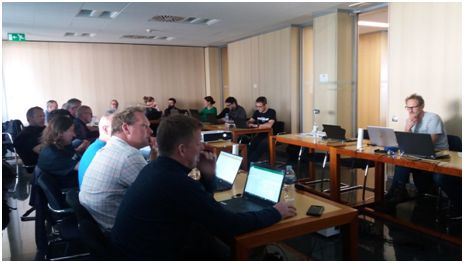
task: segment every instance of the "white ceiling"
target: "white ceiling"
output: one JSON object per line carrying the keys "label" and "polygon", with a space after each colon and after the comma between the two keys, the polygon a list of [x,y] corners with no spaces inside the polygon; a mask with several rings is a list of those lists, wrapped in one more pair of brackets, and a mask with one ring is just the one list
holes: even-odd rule
{"label": "white ceiling", "polygon": [[[293,25],[306,25],[311,24],[314,17],[340,9],[354,10],[349,7],[349,3],[327,2],[318,3],[312,2],[267,3],[263,2],[248,3],[244,2],[204,2],[200,3],[190,2],[154,2],[132,3],[125,2],[81,3],[72,2],[62,3],[57,2],[41,3],[20,3],[8,2],[2,4],[3,19],[2,24],[2,36],[4,40],[8,39],[7,33],[26,33],[26,40],[33,41],[95,42],[108,43],[123,43],[190,46],[222,46],[237,40]],[[198,17],[220,20],[212,26],[148,21],[155,15],[169,15],[187,17]],[[85,18],[76,16],[81,9],[88,9],[100,11],[116,11],[121,13],[114,19],[96,18]],[[173,40],[139,39],[122,39],[122,35],[132,35],[173,37]],[[66,32],[74,32],[78,34],[87,33],[95,34],[95,37],[64,36]],[[145,29],[157,30],[148,34]]]}

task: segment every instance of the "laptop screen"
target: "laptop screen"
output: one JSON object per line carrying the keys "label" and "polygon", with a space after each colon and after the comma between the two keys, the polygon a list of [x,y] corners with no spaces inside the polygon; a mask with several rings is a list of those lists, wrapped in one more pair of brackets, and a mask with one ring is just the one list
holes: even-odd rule
{"label": "laptop screen", "polygon": [[258,197],[262,199],[268,200],[277,203],[279,200],[284,177],[284,170],[274,170],[261,167],[257,166],[251,166],[247,179],[244,191],[246,194],[250,194]]}
{"label": "laptop screen", "polygon": [[216,177],[231,184],[233,184],[240,166],[243,158],[240,156],[235,155],[225,152],[221,151],[217,160],[216,165]]}
{"label": "laptop screen", "polygon": [[368,126],[368,131],[369,137],[371,144],[374,144],[378,146],[397,147],[398,145],[395,133],[393,129],[385,127],[373,126]]}

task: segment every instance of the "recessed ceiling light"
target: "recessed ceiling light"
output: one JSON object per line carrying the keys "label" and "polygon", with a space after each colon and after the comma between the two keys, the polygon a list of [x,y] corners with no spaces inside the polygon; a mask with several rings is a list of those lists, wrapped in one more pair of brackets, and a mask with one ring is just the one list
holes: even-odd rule
{"label": "recessed ceiling light", "polygon": [[358,26],[376,27],[387,28],[389,27],[389,24],[387,23],[380,22],[364,21],[358,21]]}

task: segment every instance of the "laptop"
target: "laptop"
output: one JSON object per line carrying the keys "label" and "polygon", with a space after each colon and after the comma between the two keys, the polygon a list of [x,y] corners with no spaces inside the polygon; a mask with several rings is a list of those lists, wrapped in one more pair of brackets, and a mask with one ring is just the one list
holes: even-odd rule
{"label": "laptop", "polygon": [[219,123],[216,115],[215,115],[210,114],[206,115],[206,122],[207,122],[211,124],[217,124]]}
{"label": "laptop", "polygon": [[393,129],[385,127],[375,126],[369,126],[367,127],[370,141],[370,143],[377,146],[388,147],[397,147],[398,145],[396,137],[395,132]]}
{"label": "laptop", "polygon": [[190,109],[189,112],[190,112],[190,116],[195,119],[200,120],[200,114],[198,110],[194,109]]}
{"label": "laptop", "polygon": [[217,160],[216,165],[216,176],[217,178],[216,183],[216,187],[215,191],[218,192],[227,190],[231,189],[235,180],[237,176],[238,171],[242,162],[243,157],[235,155],[225,152],[221,151]]}
{"label": "laptop", "polygon": [[357,139],[355,138],[345,138],[346,130],[342,128],[338,125],[333,125],[323,124],[323,132],[327,133],[326,134],[326,138],[328,139],[341,140],[339,141],[352,142],[357,141]]}
{"label": "laptop", "polygon": [[433,142],[430,134],[415,133],[405,132],[395,132],[395,133],[400,151],[404,154],[425,159],[437,159],[448,158],[449,154],[445,151],[435,151]]}
{"label": "laptop", "polygon": [[236,128],[248,128],[247,121],[246,119],[235,119],[234,121]]}
{"label": "laptop", "polygon": [[227,209],[233,212],[241,213],[243,212],[258,211],[274,205],[280,200],[281,190],[283,185],[284,175],[284,170],[279,170],[261,167],[260,166],[252,165],[249,171],[242,197],[222,201],[221,204]]}

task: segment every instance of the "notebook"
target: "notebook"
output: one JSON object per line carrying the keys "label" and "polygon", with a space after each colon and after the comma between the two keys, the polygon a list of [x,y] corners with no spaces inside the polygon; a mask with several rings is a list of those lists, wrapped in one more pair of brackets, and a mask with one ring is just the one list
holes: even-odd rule
{"label": "notebook", "polygon": [[220,202],[227,209],[234,212],[241,212],[258,211],[276,204],[280,200],[281,190],[283,185],[284,175],[284,170],[278,170],[256,166],[257,165],[252,165],[249,172],[245,185],[242,197],[238,198],[234,198]]}
{"label": "notebook", "polygon": [[397,147],[398,145],[395,133],[393,129],[385,127],[373,126],[368,126],[368,132],[371,145],[372,144],[377,146],[388,147]]}
{"label": "notebook", "polygon": [[200,120],[200,114],[198,110],[194,109],[190,109],[189,112],[190,110],[190,115],[191,117],[196,119],[199,120]]}
{"label": "notebook", "polygon": [[358,141],[357,140],[356,138],[345,138],[346,130],[342,128],[338,125],[333,125],[323,124],[323,132],[327,133],[326,134],[327,139],[331,139],[343,141],[348,142]]}
{"label": "notebook", "polygon": [[415,133],[405,132],[395,132],[395,133],[400,151],[405,155],[408,155],[426,159],[435,159],[448,158],[449,154],[445,151],[435,151],[433,142],[430,134]]}
{"label": "notebook", "polygon": [[237,173],[240,167],[243,157],[235,155],[225,152],[221,151],[217,160],[216,165],[216,178],[217,176],[216,185],[216,192],[223,191],[231,189],[234,182],[237,176]]}

